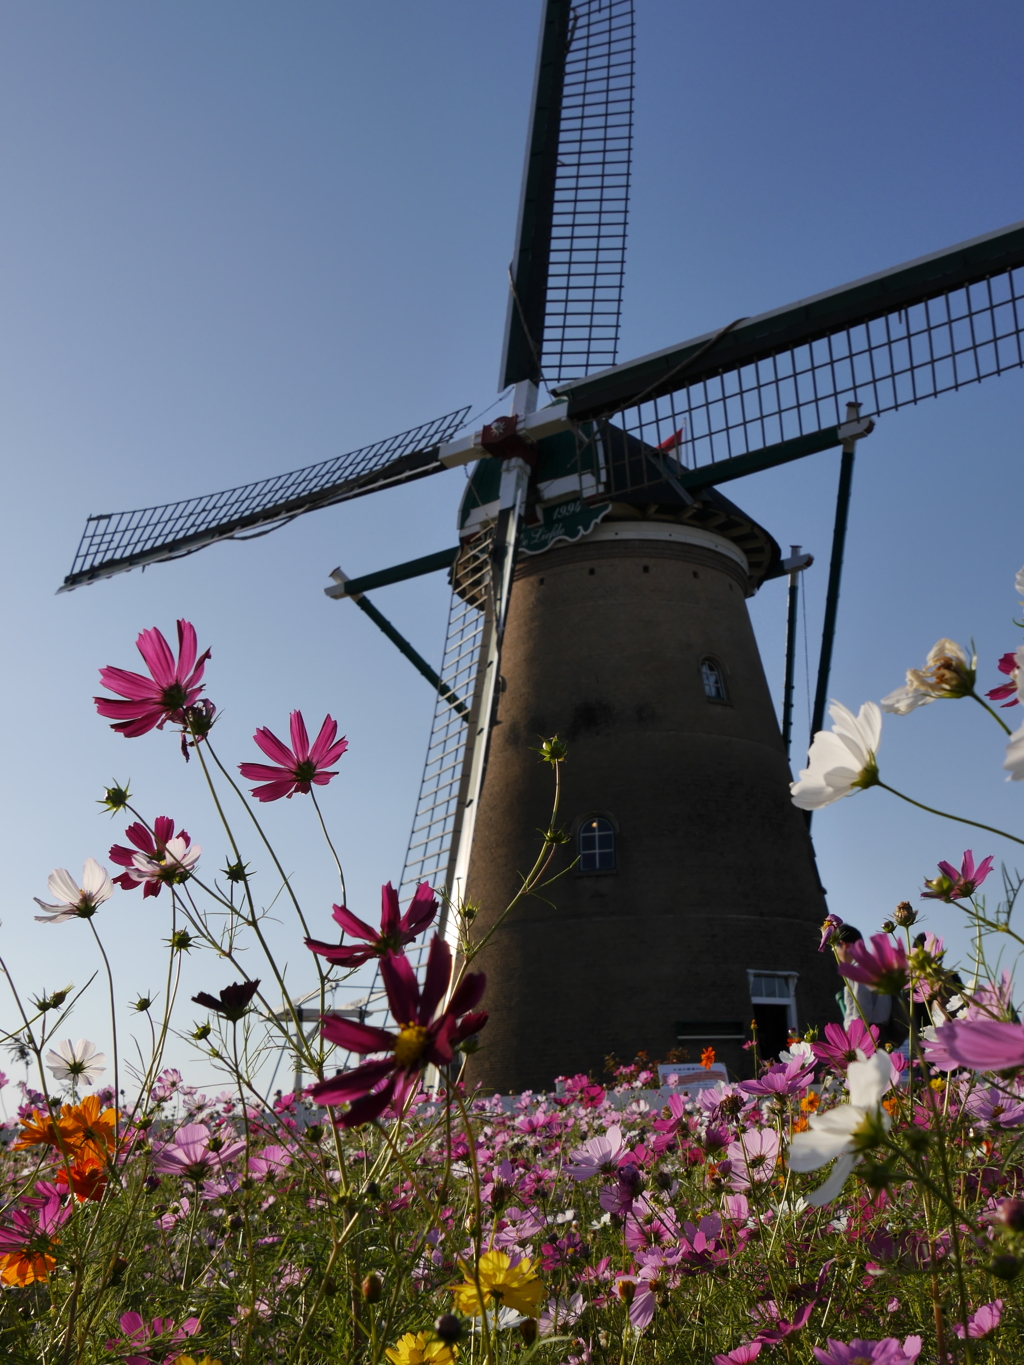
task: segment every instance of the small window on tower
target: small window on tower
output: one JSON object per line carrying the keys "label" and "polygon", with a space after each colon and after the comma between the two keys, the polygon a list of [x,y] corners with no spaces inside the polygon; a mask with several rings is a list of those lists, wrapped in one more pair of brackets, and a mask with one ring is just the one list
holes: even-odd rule
{"label": "small window on tower", "polygon": [[602,816],[590,816],[582,822],[577,835],[579,860],[577,869],[582,873],[612,872],[616,869],[615,829],[611,821]]}
{"label": "small window on tower", "polygon": [[722,668],[718,661],[710,657],[706,657],[701,660],[700,669],[705,696],[709,700],[724,702],[728,700]]}

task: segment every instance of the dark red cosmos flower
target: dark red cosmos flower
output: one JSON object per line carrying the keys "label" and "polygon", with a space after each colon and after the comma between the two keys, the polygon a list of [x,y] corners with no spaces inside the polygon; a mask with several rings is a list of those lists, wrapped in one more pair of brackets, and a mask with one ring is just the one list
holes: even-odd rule
{"label": "dark red cosmos flower", "polygon": [[399,1108],[414,1090],[427,1064],[443,1067],[452,1062],[455,1046],[480,1030],[487,1021],[486,1011],[472,1012],[482,997],[487,979],[483,973],[467,973],[453,994],[445,1011],[434,1017],[451,981],[452,953],[446,942],[436,933],[431,941],[422,991],[407,957],[388,954],[381,959],[380,969],[397,1033],[328,1014],[323,1017],[322,1034],[328,1041],[361,1055],[386,1052],[389,1056],[367,1061],[352,1070],[323,1081],[312,1087],[311,1096],[323,1106],[350,1102],[350,1109],[337,1120],[342,1127],[358,1126],[379,1116],[389,1104]]}
{"label": "dark red cosmos flower", "polygon": [[99,714],[115,721],[111,728],[127,737],[141,736],[154,728],[162,728],[167,721],[185,724],[184,710],[193,705],[203,690],[201,683],[206,662],[210,656],[209,649],[197,658],[197,637],[192,623],[182,619],[177,622],[178,648],[177,661],[161,632],[155,628],[143,631],[137,638],[136,644],[150,672],[151,677],[114,667],[100,669],[101,684],[124,699],[93,698]]}
{"label": "dark red cosmos flower", "polygon": [[260,984],[260,978],[241,983],[234,983],[222,989],[217,998],[206,992],[199,992],[196,996],[192,997],[192,1001],[223,1016],[232,1022],[237,1022],[244,1016]]}
{"label": "dark red cosmos flower", "polygon": [[1009,677],[1010,681],[989,691],[985,695],[992,700],[1002,700],[1008,697],[1012,699],[1003,703],[1003,709],[1019,704],[1019,697],[1018,678],[1020,669],[1019,650],[1015,652],[1006,652],[999,660],[997,666],[1000,671]]}
{"label": "dark red cosmos flower", "polygon": [[434,919],[438,905],[432,889],[427,882],[419,884],[404,917],[400,916],[398,894],[389,882],[382,887],[382,913],[379,931],[375,930],[344,907],[335,904],[332,908],[333,917],[343,930],[366,942],[369,946],[330,944],[316,939],[305,939],[306,946],[312,951],[325,957],[331,962],[353,968],[365,963],[370,957],[381,957],[390,952],[399,953],[410,942],[426,930]]}
{"label": "dark red cosmos flower", "polygon": [[156,817],[152,834],[142,822],[135,822],[125,830],[126,837],[135,845],[134,849],[119,845],[111,846],[108,855],[112,861],[129,870],[112,879],[126,891],[144,885],[143,897],[158,896],[163,884],[176,884],[187,880],[201,852],[201,848],[192,845],[189,834],[183,829],[174,834],[174,820],[169,817]]}
{"label": "dark red cosmos flower", "polygon": [[238,768],[243,777],[264,784],[252,789],[252,795],[262,803],[286,797],[290,799],[296,792],[310,793],[311,784],[326,785],[337,772],[327,770],[348,749],[347,739],[337,740],[337,723],[328,714],[315,741],[311,746],[301,712],[295,710],[290,717],[291,750],[266,727],[259,728],[253,737],[257,745],[273,762],[274,766],[257,763],[241,763]]}

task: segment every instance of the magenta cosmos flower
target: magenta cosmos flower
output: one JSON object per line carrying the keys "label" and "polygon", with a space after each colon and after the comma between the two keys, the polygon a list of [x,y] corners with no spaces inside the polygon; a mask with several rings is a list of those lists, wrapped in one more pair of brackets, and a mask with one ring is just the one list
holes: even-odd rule
{"label": "magenta cosmos flower", "polygon": [[956,867],[948,862],[943,861],[938,864],[941,876],[934,879],[926,879],[925,884],[929,889],[922,894],[922,898],[939,899],[948,903],[970,897],[992,871],[993,856],[987,857],[975,867],[972,850],[966,850],[963,855],[961,867],[958,872]]}
{"label": "magenta cosmos flower", "polygon": [[797,1057],[787,1063],[778,1063],[769,1067],[759,1079],[739,1082],[739,1087],[745,1094],[764,1096],[787,1096],[805,1088],[813,1079],[814,1068],[813,1063],[809,1066],[803,1058]]}
{"label": "magenta cosmos flower", "polygon": [[110,727],[126,737],[139,736],[170,721],[179,724],[185,724],[185,710],[193,705],[203,690],[201,683],[206,662],[210,656],[209,649],[197,658],[197,639],[194,627],[185,619],[177,622],[178,646],[177,662],[161,632],[155,628],[144,631],[138,636],[136,644],[150,672],[150,677],[114,667],[100,669],[101,684],[124,699],[94,698],[99,714],[116,722]]}
{"label": "magenta cosmos flower", "polygon": [[369,946],[332,944],[313,939],[306,939],[305,943],[310,950],[327,958],[330,962],[354,968],[364,963],[372,957],[382,957],[390,952],[400,953],[404,947],[427,929],[434,919],[438,905],[432,889],[427,882],[419,884],[404,917],[399,914],[398,894],[389,882],[382,887],[382,911],[380,928],[376,931],[344,907],[336,905],[332,907],[333,918],[343,930],[364,941]]}
{"label": "magenta cosmos flower", "polygon": [[487,1020],[486,1012],[471,1013],[483,995],[487,977],[482,973],[467,973],[453,994],[446,1008],[434,1018],[451,982],[452,954],[448,944],[436,934],[431,941],[422,989],[407,958],[388,954],[380,960],[380,972],[398,1033],[329,1014],[323,1017],[322,1035],[330,1042],[361,1055],[386,1052],[388,1056],[363,1062],[360,1066],[318,1083],[311,1090],[312,1097],[323,1106],[350,1102],[350,1109],[336,1121],[343,1127],[354,1127],[378,1117],[390,1104],[400,1108],[413,1091],[428,1063],[442,1068],[452,1061],[455,1046],[481,1029]]}
{"label": "magenta cosmos flower", "polygon": [[861,940],[848,944],[848,951],[852,961],[838,964],[839,973],[848,979],[865,984],[880,994],[897,995],[906,988],[908,977],[906,953],[901,942],[893,943],[886,934],[872,935],[870,948]]}
{"label": "magenta cosmos flower", "polygon": [[901,1346],[897,1338],[890,1337],[880,1340],[856,1339],[846,1344],[829,1338],[827,1350],[816,1346],[812,1347],[816,1360],[822,1365],[913,1365],[922,1350],[922,1339],[918,1336],[908,1336]]}
{"label": "magenta cosmos flower", "polygon": [[291,750],[266,727],[259,728],[253,737],[257,745],[273,762],[273,766],[259,763],[241,763],[239,769],[243,778],[264,784],[252,789],[252,795],[262,803],[292,796],[297,792],[309,793],[312,784],[325,785],[338,773],[327,769],[348,749],[347,738],[337,739],[337,723],[328,715],[311,747],[301,712],[296,710],[290,716]]}
{"label": "magenta cosmos flower", "polygon": [[189,834],[183,829],[174,834],[174,822],[169,816],[156,817],[152,833],[139,821],[126,828],[125,834],[135,848],[113,845],[107,854],[113,862],[128,869],[112,880],[126,891],[143,884],[143,897],[157,896],[164,884],[181,884],[191,875],[202,851],[200,846],[192,845]]}
{"label": "magenta cosmos flower", "polygon": [[852,1061],[865,1060],[875,1052],[877,1047],[878,1029],[874,1026],[866,1026],[860,1019],[854,1019],[848,1028],[832,1023],[826,1024],[824,1029],[825,1041],[810,1044],[817,1060],[826,1063],[844,1074]]}

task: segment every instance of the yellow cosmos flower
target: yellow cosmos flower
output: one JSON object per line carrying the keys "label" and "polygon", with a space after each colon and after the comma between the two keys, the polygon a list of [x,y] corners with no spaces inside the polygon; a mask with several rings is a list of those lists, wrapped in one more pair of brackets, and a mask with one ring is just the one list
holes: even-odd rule
{"label": "yellow cosmos flower", "polygon": [[[471,1270],[465,1263],[459,1262],[467,1282],[452,1287],[458,1312],[467,1316],[481,1317],[485,1309],[493,1306],[508,1307],[521,1314],[536,1317],[539,1304],[545,1293],[545,1287],[535,1274],[531,1260],[524,1258],[514,1265],[506,1252],[491,1250],[481,1256],[478,1267],[479,1292]],[[485,1302],[481,1304],[481,1291]]]}
{"label": "yellow cosmos flower", "polygon": [[457,1349],[433,1337],[432,1333],[422,1331],[417,1333],[405,1333],[393,1348],[388,1348],[385,1353],[389,1361],[396,1365],[453,1365],[457,1355]]}
{"label": "yellow cosmos flower", "polygon": [[221,1361],[211,1358],[208,1354],[204,1354],[202,1358],[197,1361],[194,1357],[187,1355],[178,1356],[175,1360],[173,1365],[222,1365]]}

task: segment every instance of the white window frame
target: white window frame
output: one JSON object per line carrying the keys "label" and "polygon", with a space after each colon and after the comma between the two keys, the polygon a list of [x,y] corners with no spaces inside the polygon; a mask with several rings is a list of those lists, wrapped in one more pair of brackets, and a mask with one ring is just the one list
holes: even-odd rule
{"label": "white window frame", "polygon": [[[729,697],[724,668],[720,660],[712,655],[703,655],[700,661],[700,669],[702,685],[706,700],[718,703],[729,703]],[[706,668],[713,669],[721,695],[716,695],[708,690],[708,679],[705,672]]]}
{"label": "white window frame", "polygon": [[[747,969],[751,1005],[776,1005],[784,1003],[787,1005],[787,1023],[790,1030],[795,1031],[798,1026],[798,1020],[796,1002],[796,986],[799,973],[759,969]],[[789,988],[788,999],[754,994],[754,979],[765,977],[787,980]]]}

